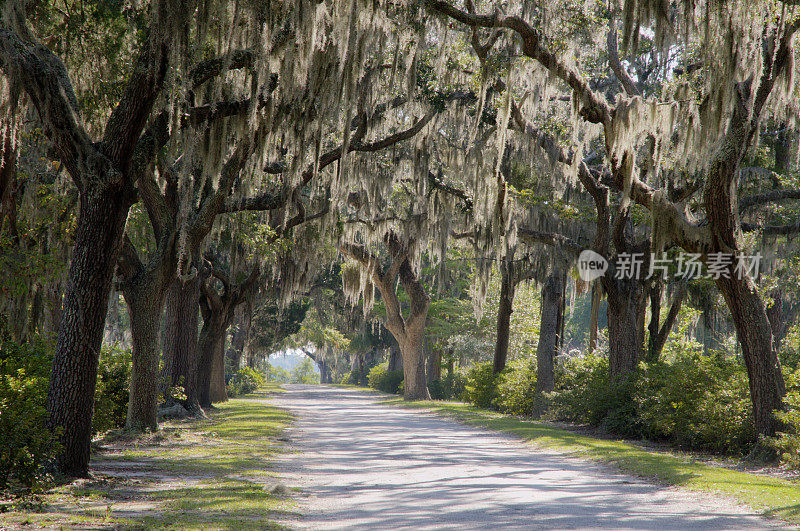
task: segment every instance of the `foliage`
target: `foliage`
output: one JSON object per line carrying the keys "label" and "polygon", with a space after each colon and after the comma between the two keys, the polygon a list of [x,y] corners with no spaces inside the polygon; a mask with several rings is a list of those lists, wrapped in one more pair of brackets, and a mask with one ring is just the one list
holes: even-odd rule
{"label": "foliage", "polygon": [[291,383],[312,384],[318,384],[320,380],[320,375],[316,372],[314,364],[310,358],[305,357],[301,363],[291,372]]}
{"label": "foliage", "polygon": [[44,477],[43,466],[50,461],[57,449],[55,438],[45,426],[47,416],[46,403],[52,352],[43,341],[36,340],[28,344],[20,345],[5,341],[0,344],[0,489],[16,486],[33,487]]}
{"label": "foliage", "polygon": [[530,359],[520,358],[511,362],[499,376],[494,404],[500,411],[514,415],[529,416],[534,415],[542,405],[541,395],[536,393],[536,385],[537,377],[535,364]]}
{"label": "foliage", "polygon": [[479,407],[488,408],[492,406],[497,390],[497,378],[493,371],[492,362],[475,363],[470,367],[467,373],[464,395],[464,400]]}
{"label": "foliage", "polygon": [[391,394],[398,394],[400,384],[403,380],[404,376],[402,371],[388,371],[388,362],[384,362],[371,368],[368,374],[368,384],[371,388]]}
{"label": "foliage", "polygon": [[92,422],[92,429],[94,433],[102,432],[123,427],[125,423],[128,404],[131,360],[132,352],[117,345],[103,347],[101,351],[98,368],[97,384],[95,393],[94,416]]}
{"label": "foliage", "polygon": [[227,386],[227,392],[230,397],[234,397],[251,393],[262,387],[265,383],[265,376],[261,373],[249,367],[242,367],[229,380]]}
{"label": "foliage", "polygon": [[800,369],[786,374],[787,394],[784,399],[786,410],[775,414],[784,425],[784,429],[768,442],[775,450],[781,462],[785,465],[795,470],[800,470]]}
{"label": "foliage", "polygon": [[466,389],[466,373],[463,371],[455,371],[440,379],[433,380],[429,383],[428,388],[432,399],[441,400],[448,400],[463,397]]}
{"label": "foliage", "polygon": [[291,374],[285,369],[281,367],[268,364],[267,367],[266,378],[266,382],[282,384],[283,383],[289,383],[291,380]]}
{"label": "foliage", "polygon": [[743,454],[749,450],[755,436],[751,415],[751,409],[746,372],[742,366],[734,360],[717,355],[705,355],[699,352],[688,352],[680,356],[672,363],[656,363],[643,368],[635,385],[634,397],[644,436],[656,439],[666,439],[685,447],[720,453]]}
{"label": "foliage", "polygon": [[551,396],[553,407],[551,413],[554,418],[600,426],[612,433],[624,436],[668,440],[683,447],[721,453],[742,454],[748,451],[754,439],[746,371],[737,361],[718,355],[704,355],[699,350],[690,349],[670,353],[675,356],[674,361],[640,365],[639,369],[627,379],[613,382],[609,377],[607,360],[599,355],[585,355],[568,360],[558,368],[556,390]]}

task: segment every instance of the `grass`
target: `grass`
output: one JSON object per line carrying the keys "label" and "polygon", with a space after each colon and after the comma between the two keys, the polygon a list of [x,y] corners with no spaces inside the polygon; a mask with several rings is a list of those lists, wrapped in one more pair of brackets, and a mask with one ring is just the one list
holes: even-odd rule
{"label": "grass", "polygon": [[278,480],[270,470],[275,456],[280,450],[279,436],[292,419],[289,414],[260,400],[281,389],[268,389],[220,404],[207,420],[165,423],[159,432],[134,438],[123,436],[100,441],[106,448],[92,459],[100,473],[96,479],[82,481],[54,489],[24,506],[15,500],[0,506],[0,520],[10,524],[55,527],[86,527],[196,529],[281,529],[276,519],[297,514],[297,504],[277,488]]}
{"label": "grass", "polygon": [[405,402],[400,398],[391,398],[384,403],[416,408],[424,408],[467,424],[510,434],[536,447],[554,450],[614,465],[624,472],[653,479],[665,484],[700,491],[708,491],[730,496],[756,510],[762,511],[765,516],[800,523],[800,485],[788,480],[708,465],[691,458],[660,451],[649,451],[624,441],[599,439],[555,427],[539,422],[521,419],[484,410],[463,403],[432,401]]}

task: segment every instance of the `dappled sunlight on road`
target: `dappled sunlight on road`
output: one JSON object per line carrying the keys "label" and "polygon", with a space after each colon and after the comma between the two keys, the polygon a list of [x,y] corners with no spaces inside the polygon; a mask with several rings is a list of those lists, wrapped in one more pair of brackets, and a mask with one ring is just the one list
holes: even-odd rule
{"label": "dappled sunlight on road", "polygon": [[296,385],[287,387],[288,392],[272,401],[277,405],[288,408],[300,418],[290,432],[291,450],[281,461],[289,485],[302,487],[308,496],[305,502],[306,518],[288,524],[311,529],[337,528],[384,529],[484,529],[492,527],[526,529],[612,528],[620,529],[759,529],[771,526],[770,521],[748,515],[747,510],[727,501],[657,486],[611,471],[608,467],[554,453],[536,451],[500,434],[474,428],[425,413],[378,404],[382,397],[351,389]]}

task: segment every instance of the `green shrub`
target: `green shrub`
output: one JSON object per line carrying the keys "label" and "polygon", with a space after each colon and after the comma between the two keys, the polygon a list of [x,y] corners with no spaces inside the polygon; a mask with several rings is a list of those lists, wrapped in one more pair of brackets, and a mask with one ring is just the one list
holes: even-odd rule
{"label": "green shrub", "polygon": [[388,362],[384,362],[373,367],[369,370],[368,377],[368,383],[369,387],[384,392],[394,394],[398,394],[400,383],[404,380],[403,371],[388,371]]}
{"label": "green shrub", "polygon": [[291,383],[310,384],[318,384],[320,381],[320,376],[318,372],[316,372],[314,362],[306,356],[301,363],[295,367],[291,374]]}
{"label": "green shrub", "polygon": [[535,391],[537,379],[537,375],[535,366],[530,359],[521,358],[511,362],[499,376],[497,383],[496,397],[494,401],[495,405],[500,411],[514,415],[530,416],[536,413],[542,404],[542,397]]}
{"label": "green shrub", "polygon": [[19,345],[9,342],[0,342],[0,489],[19,486],[30,488],[44,477],[43,466],[53,458],[57,449],[57,442],[45,425],[47,416],[46,401],[52,357],[52,352],[45,343],[36,340],[29,344]]}
{"label": "green shrub", "polygon": [[428,387],[432,399],[441,400],[448,400],[460,398],[464,395],[466,384],[466,376],[464,372],[458,371],[454,372],[440,379],[431,381]]}
{"label": "green shrub", "polygon": [[614,434],[627,437],[644,437],[671,442],[687,448],[718,453],[742,454],[748,451],[755,437],[752,421],[747,376],[743,367],[737,361],[717,355],[705,355],[691,345],[670,353],[673,361],[642,365],[626,379],[614,382],[609,377],[607,360],[599,355],[587,355],[568,360],[557,369],[556,390],[551,396],[553,407],[550,414],[556,419],[585,423],[601,427]]}
{"label": "green shrub", "polygon": [[267,368],[266,381],[268,382],[281,384],[285,383],[289,383],[291,380],[291,374],[287,370],[280,367],[267,364]]}
{"label": "green shrub", "polygon": [[485,408],[491,407],[496,396],[496,390],[497,378],[493,371],[493,366],[491,362],[475,363],[470,367],[467,372],[465,388],[463,399],[468,402],[478,407]]}
{"label": "green shrub", "polygon": [[607,359],[598,352],[570,358],[556,366],[555,390],[550,396],[552,407],[550,414],[554,419],[576,422],[588,423],[599,426],[608,413],[610,399],[609,394],[614,395],[610,391],[611,386]]}
{"label": "green shrub", "polygon": [[705,355],[699,352],[684,352],[671,363],[658,363],[643,367],[635,386],[634,398],[639,413],[645,436],[657,439],[666,439],[685,447],[719,453],[742,454],[748,452],[755,436],[752,420],[751,409],[746,370],[737,362],[719,355]]}
{"label": "green shrub", "polygon": [[780,432],[773,438],[767,441],[775,450],[781,463],[795,470],[800,470],[800,369],[793,370],[784,369],[787,391],[784,401],[786,407],[785,411],[776,412],[776,416],[784,425],[784,431]]}
{"label": "green shrub", "polygon": [[229,379],[227,386],[227,394],[232,397],[248,394],[257,390],[263,386],[265,382],[265,376],[250,367],[242,367]]}
{"label": "green shrub", "polygon": [[131,351],[115,345],[103,347],[99,358],[97,384],[95,392],[94,415],[92,421],[93,434],[124,427],[126,418],[129,395],[129,386],[131,367]]}

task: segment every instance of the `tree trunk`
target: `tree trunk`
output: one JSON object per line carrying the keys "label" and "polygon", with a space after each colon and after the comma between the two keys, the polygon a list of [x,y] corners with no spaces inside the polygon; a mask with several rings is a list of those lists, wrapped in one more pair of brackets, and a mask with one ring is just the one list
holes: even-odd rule
{"label": "tree trunk", "polygon": [[[214,401],[219,401],[218,379],[218,368],[215,367],[218,363],[224,343],[224,329],[218,319],[212,317],[203,323],[203,327],[200,333],[198,345],[197,376],[198,398],[201,407],[206,408],[211,406]],[[224,389],[224,367],[223,369],[223,391]]]}
{"label": "tree trunk", "polygon": [[84,477],[88,474],[93,409],[99,354],[112,281],[120,251],[123,233],[130,203],[120,186],[110,186],[104,189],[81,195],[79,216],[73,253],[67,278],[61,322],[48,393],[48,424],[54,430],[60,431],[61,450],[57,457],[58,468],[66,475]]}
{"label": "tree trunk", "polygon": [[686,283],[682,282],[679,286],[664,322],[664,324],[660,326],[661,287],[660,283],[654,284],[651,288],[650,292],[651,314],[649,330],[647,361],[651,363],[658,361],[668,336],[678,315],[687,291]]}
{"label": "tree trunk", "polygon": [[717,285],[723,295],[730,310],[741,348],[749,379],[749,387],[753,408],[754,422],[757,433],[761,435],[773,436],[780,427],[780,422],[774,417],[774,412],[783,408],[783,397],[786,391],[780,364],[764,302],[752,280],[747,275],[740,279],[733,273],[729,279],[721,278],[717,280]]}
{"label": "tree trunk", "polygon": [[440,349],[435,348],[430,350],[427,357],[427,366],[426,375],[428,384],[436,380],[441,380],[441,362],[442,354]]}
{"label": "tree trunk", "polygon": [[195,277],[185,283],[175,278],[166,295],[166,314],[163,338],[163,370],[161,378],[162,385],[183,386],[186,396],[186,406],[189,411],[196,412],[200,411],[197,376],[199,300],[201,278]]}
{"label": "tree trunk", "polygon": [[509,269],[505,263],[501,269],[501,286],[499,304],[497,315],[497,330],[493,364],[493,373],[498,374],[506,367],[508,351],[510,330],[510,318],[513,311],[513,302],[515,294],[515,284]]}
{"label": "tree trunk", "polygon": [[424,319],[421,325],[415,323],[415,326],[408,326],[405,336],[402,340],[398,340],[403,358],[404,380],[404,400],[427,400],[431,398],[427,386],[425,370],[425,357],[423,341],[424,335]]}
{"label": "tree trunk", "polygon": [[593,353],[597,346],[599,311],[601,300],[601,286],[600,282],[594,282],[592,288],[591,314],[590,319],[589,348],[589,353]]}
{"label": "tree trunk", "polygon": [[238,319],[232,334],[231,335],[230,347],[226,354],[234,370],[238,370],[241,367],[242,359],[249,334],[251,323],[251,312],[249,304],[244,304],[238,312]]}
{"label": "tree trunk", "polygon": [[537,365],[537,375],[536,392],[552,392],[554,388],[554,360],[558,347],[559,325],[559,316],[563,302],[563,285],[565,281],[564,273],[560,271],[553,271],[546,279],[542,292],[541,314],[539,335],[539,339],[536,353]]}
{"label": "tree trunk", "polygon": [[219,336],[215,339],[210,380],[209,396],[211,403],[226,402],[228,398],[227,394],[225,374],[225,350],[224,350],[227,328],[224,328]]}
{"label": "tree trunk", "polygon": [[157,414],[159,399],[159,363],[160,359],[159,332],[164,303],[164,294],[158,285],[145,277],[139,285],[128,287],[123,291],[129,310],[133,348],[131,380],[127,416],[125,429],[134,431],[157,430]]}
{"label": "tree trunk", "polygon": [[395,371],[399,371],[403,370],[402,357],[401,352],[398,346],[391,345],[389,351],[388,362],[388,366],[387,371],[391,372]]}
{"label": "tree trunk", "polygon": [[58,337],[58,330],[60,325],[62,312],[62,282],[58,279],[47,283],[45,287],[45,293],[44,316],[42,330],[44,337],[55,344]]}
{"label": "tree trunk", "polygon": [[613,278],[603,277],[609,279],[606,284],[607,300],[607,314],[609,341],[609,368],[612,379],[622,379],[636,369],[638,363],[642,358],[642,353],[644,345],[644,316],[646,300],[646,295],[643,282],[635,279],[619,280]]}

